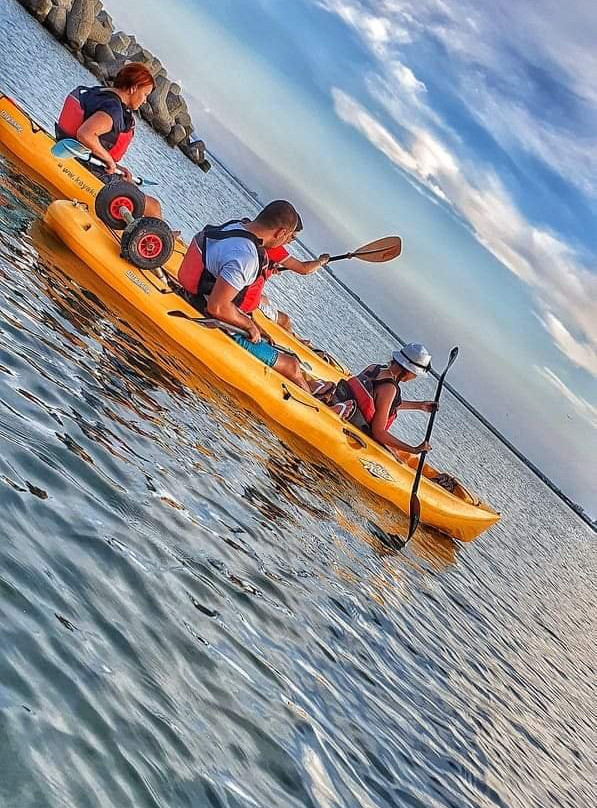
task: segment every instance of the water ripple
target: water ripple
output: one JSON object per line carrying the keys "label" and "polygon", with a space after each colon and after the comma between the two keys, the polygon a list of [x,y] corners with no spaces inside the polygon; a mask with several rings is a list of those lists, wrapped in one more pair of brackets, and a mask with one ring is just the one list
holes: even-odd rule
{"label": "water ripple", "polygon": [[[204,367],[158,335],[47,233],[38,219],[51,194],[8,157],[0,154],[0,497],[3,518],[0,569],[0,802],[9,808],[214,806],[478,808],[592,808],[597,802],[593,765],[597,716],[595,546],[589,531],[448,396],[435,442],[438,463],[465,469],[465,481],[503,509],[504,519],[490,533],[463,549],[432,531],[420,530],[405,554],[389,549],[386,536],[406,526],[388,504],[365,492],[215,379]],[[12,0],[1,8],[3,84],[38,108],[40,117],[51,120],[53,101],[88,75]],[[279,288],[297,322],[356,367],[391,347],[377,328],[325,277],[298,289],[288,279]],[[217,167],[204,178],[141,125],[135,161],[162,167],[164,200],[188,232],[198,216],[215,220],[247,205],[246,196]],[[333,296],[328,335],[321,334],[319,300]],[[33,88],[25,77],[44,73]]]}

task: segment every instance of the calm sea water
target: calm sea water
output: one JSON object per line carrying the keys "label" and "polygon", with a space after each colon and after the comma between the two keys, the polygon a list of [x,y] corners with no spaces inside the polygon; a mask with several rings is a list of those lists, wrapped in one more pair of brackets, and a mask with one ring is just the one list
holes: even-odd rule
{"label": "calm sea water", "polygon": [[[38,219],[51,197],[22,167],[0,153],[0,506],[0,805],[12,808],[191,806],[490,808],[593,807],[597,802],[595,759],[597,717],[595,536],[456,402],[446,395],[434,438],[434,460],[455,472],[503,512],[503,521],[475,543],[464,547],[421,529],[405,554],[391,554],[380,540],[384,531],[403,532],[404,518],[357,487],[259,414],[140,321],[46,233]],[[50,124],[66,91],[90,76],[12,0],[0,7],[1,84]],[[252,211],[250,199],[218,168],[205,176],[143,126],[132,160],[139,172],[158,176],[167,215],[189,235],[200,224]],[[392,343],[328,278],[280,282],[273,293],[304,331],[357,367],[388,354]],[[419,439],[423,425],[414,418],[404,422],[404,433]],[[432,383],[422,382],[415,394],[430,395]]]}

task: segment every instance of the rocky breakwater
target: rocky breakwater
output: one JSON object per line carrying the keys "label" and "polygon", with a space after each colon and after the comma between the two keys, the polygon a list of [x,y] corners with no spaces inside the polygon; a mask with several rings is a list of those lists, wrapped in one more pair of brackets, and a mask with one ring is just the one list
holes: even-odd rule
{"label": "rocky breakwater", "polygon": [[180,148],[188,158],[206,172],[212,167],[205,157],[205,145],[202,140],[194,139],[194,127],[179,85],[168,78],[166,69],[159,59],[137,42],[134,36],[115,31],[111,17],[105,10],[100,0],[18,0],[24,7],[76,56],[79,62],[92,72],[103,84],[109,86],[117,73],[127,62],[141,62],[150,70],[156,82],[156,87],[140,110],[142,116],[171,146]]}

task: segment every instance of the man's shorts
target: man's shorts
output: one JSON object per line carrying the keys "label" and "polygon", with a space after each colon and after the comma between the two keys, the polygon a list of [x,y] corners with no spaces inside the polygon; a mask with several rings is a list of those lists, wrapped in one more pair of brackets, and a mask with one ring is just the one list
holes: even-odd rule
{"label": "man's shorts", "polygon": [[266,317],[274,322],[278,322],[278,311],[271,301],[262,299],[259,304],[259,308]]}
{"label": "man's shorts", "polygon": [[274,366],[280,353],[271,345],[267,341],[262,339],[259,343],[253,343],[241,335],[233,335],[232,339],[265,364],[270,367]]}

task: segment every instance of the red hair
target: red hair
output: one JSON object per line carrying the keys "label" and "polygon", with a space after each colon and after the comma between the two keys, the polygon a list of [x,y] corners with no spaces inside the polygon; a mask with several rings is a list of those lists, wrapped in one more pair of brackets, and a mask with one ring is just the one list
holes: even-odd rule
{"label": "red hair", "polygon": [[119,70],[114,80],[113,87],[119,89],[130,90],[133,86],[142,87],[151,85],[155,90],[155,81],[151,73],[145,65],[137,62],[131,62]]}

